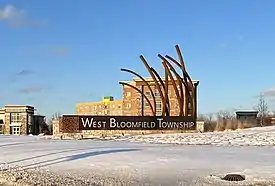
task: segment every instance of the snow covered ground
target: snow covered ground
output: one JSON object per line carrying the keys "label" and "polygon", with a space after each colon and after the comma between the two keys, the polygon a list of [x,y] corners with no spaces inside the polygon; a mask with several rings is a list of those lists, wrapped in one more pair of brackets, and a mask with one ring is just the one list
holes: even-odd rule
{"label": "snow covered ground", "polygon": [[162,135],[164,134],[150,135],[146,135],[130,136],[121,138],[115,140],[119,141],[142,142],[151,143],[170,144],[193,145],[204,145],[227,146],[275,146],[275,129],[274,125],[269,127],[260,127],[240,130],[223,132],[196,133],[188,133],[170,134]]}
{"label": "snow covered ground", "polygon": [[[67,176],[85,178],[87,181],[95,178],[95,176],[103,178],[114,178],[124,180],[131,180],[133,185],[137,185],[138,182],[143,183],[148,183],[147,185],[204,185],[236,185],[238,184],[223,181],[216,176],[221,176],[225,174],[235,172],[246,175],[246,181],[240,182],[239,185],[248,185],[252,183],[261,182],[275,181],[275,149],[267,139],[271,140],[274,128],[268,126],[267,128],[251,129],[237,132],[192,134],[151,135],[147,137],[143,136],[143,141],[147,141],[155,137],[157,142],[170,140],[171,143],[175,139],[183,139],[187,138],[191,141],[194,136],[206,141],[210,139],[213,141],[223,139],[234,138],[236,143],[245,144],[250,140],[269,146],[244,146],[240,147],[232,146],[199,145],[180,145],[166,144],[134,143],[128,142],[129,138],[124,141],[106,141],[84,140],[50,140],[36,136],[0,136],[0,167],[3,168],[18,166],[25,169],[30,168],[37,168]],[[131,137],[131,139],[140,139],[141,137]],[[225,145],[221,141],[216,143]],[[266,140],[266,144],[261,142]]]}

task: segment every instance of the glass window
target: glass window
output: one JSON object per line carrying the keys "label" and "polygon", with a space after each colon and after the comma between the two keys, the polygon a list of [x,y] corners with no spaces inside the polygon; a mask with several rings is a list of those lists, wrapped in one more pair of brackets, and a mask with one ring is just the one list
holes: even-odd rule
{"label": "glass window", "polygon": [[20,123],[22,120],[21,114],[19,113],[11,113],[11,122],[16,123]]}
{"label": "glass window", "polygon": [[156,104],[156,108],[159,109],[163,108],[162,107],[162,103],[161,102],[157,102]]}
{"label": "glass window", "polygon": [[160,94],[158,90],[156,88],[154,95],[155,93],[155,97],[160,97]]}
{"label": "glass window", "polygon": [[162,112],[156,112],[157,117],[158,116],[161,116],[162,114]]}
{"label": "glass window", "polygon": [[131,92],[126,92],[126,97],[130,97],[131,96]]}
{"label": "glass window", "polygon": [[152,94],[148,91],[146,92],[145,93],[146,96],[150,96]]}

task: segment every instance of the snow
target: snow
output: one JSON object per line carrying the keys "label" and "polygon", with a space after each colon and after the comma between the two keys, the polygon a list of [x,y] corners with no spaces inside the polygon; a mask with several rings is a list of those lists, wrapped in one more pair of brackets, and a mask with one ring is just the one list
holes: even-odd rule
{"label": "snow", "polygon": [[139,142],[152,143],[169,144],[192,145],[204,145],[227,146],[275,146],[275,129],[274,125],[269,127],[260,127],[240,130],[232,131],[219,132],[199,133],[187,133],[169,134],[141,135],[133,136],[129,136],[114,140],[121,141]]}
{"label": "snow", "polygon": [[[0,136],[0,168],[6,168],[9,166],[18,166],[22,168],[39,168],[60,174],[79,175],[92,179],[94,174],[103,177],[114,177],[122,179],[137,180],[151,183],[150,185],[158,184],[175,185],[180,182],[185,184],[197,182],[198,185],[204,184],[213,185],[213,183],[219,183],[224,186],[227,182],[221,181],[218,177],[228,173],[234,172],[244,174],[248,180],[240,183],[250,183],[262,180],[264,181],[275,180],[275,158],[274,160],[275,148],[265,139],[272,139],[274,127],[266,127],[262,128],[250,129],[232,132],[214,132],[216,133],[153,135],[143,136],[143,138],[157,139],[157,141],[170,139],[170,143],[174,143],[175,137],[179,141],[185,138],[179,138],[179,136],[196,136],[202,140],[210,140],[215,141],[216,145],[183,145],[163,144],[141,143],[133,143],[127,141],[107,141],[85,140],[50,140],[46,139],[42,136]],[[236,137],[241,135],[251,136],[252,142],[258,136],[258,143],[265,144],[261,141],[266,141],[266,146],[225,146],[224,142],[226,138],[235,139],[236,144],[250,143],[242,137]],[[216,176],[209,177],[211,174]],[[223,144],[218,147],[217,144]],[[196,140],[192,141],[197,144]]]}

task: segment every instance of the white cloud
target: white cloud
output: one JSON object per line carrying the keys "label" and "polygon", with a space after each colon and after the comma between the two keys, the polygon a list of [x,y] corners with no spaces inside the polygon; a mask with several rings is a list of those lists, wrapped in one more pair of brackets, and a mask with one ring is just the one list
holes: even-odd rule
{"label": "white cloud", "polygon": [[267,90],[266,90],[261,93],[263,96],[270,97],[275,97],[275,88],[271,88]]}
{"label": "white cloud", "polygon": [[24,10],[16,8],[16,7],[10,4],[6,5],[2,8],[0,8],[0,22],[4,22],[10,25],[11,26],[15,27],[30,26],[34,26],[41,25],[42,22],[43,24],[43,21],[37,21],[28,19],[26,12]]}

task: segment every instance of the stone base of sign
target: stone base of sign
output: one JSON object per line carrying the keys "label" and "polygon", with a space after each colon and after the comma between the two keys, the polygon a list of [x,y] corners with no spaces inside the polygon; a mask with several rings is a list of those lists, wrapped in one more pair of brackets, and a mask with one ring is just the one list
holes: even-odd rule
{"label": "stone base of sign", "polygon": [[174,130],[170,131],[166,130],[167,131],[157,131],[153,130],[149,131],[131,130],[126,130],[120,131],[116,130],[112,131],[108,130],[92,130],[88,131],[83,131],[79,133],[57,133],[53,135],[53,139],[79,139],[77,140],[86,139],[96,139],[101,138],[116,137],[120,137],[130,135],[139,135],[158,134],[166,134],[183,133],[187,133],[185,132],[192,133],[190,132],[195,133],[198,131],[197,130],[189,131],[191,130],[185,131]]}
{"label": "stone base of sign", "polygon": [[162,134],[183,133],[187,133],[204,132],[204,122],[202,121],[198,121],[197,124],[197,129],[195,130],[84,130],[77,133],[62,133],[60,129],[60,122],[61,121],[57,120],[53,122],[53,139],[89,139],[107,137],[111,137],[129,135],[136,135],[157,134]]}
{"label": "stone base of sign", "polygon": [[197,121],[196,124],[197,125],[196,128],[198,132],[204,132],[205,130],[204,126],[205,128],[205,122],[203,121]]}

